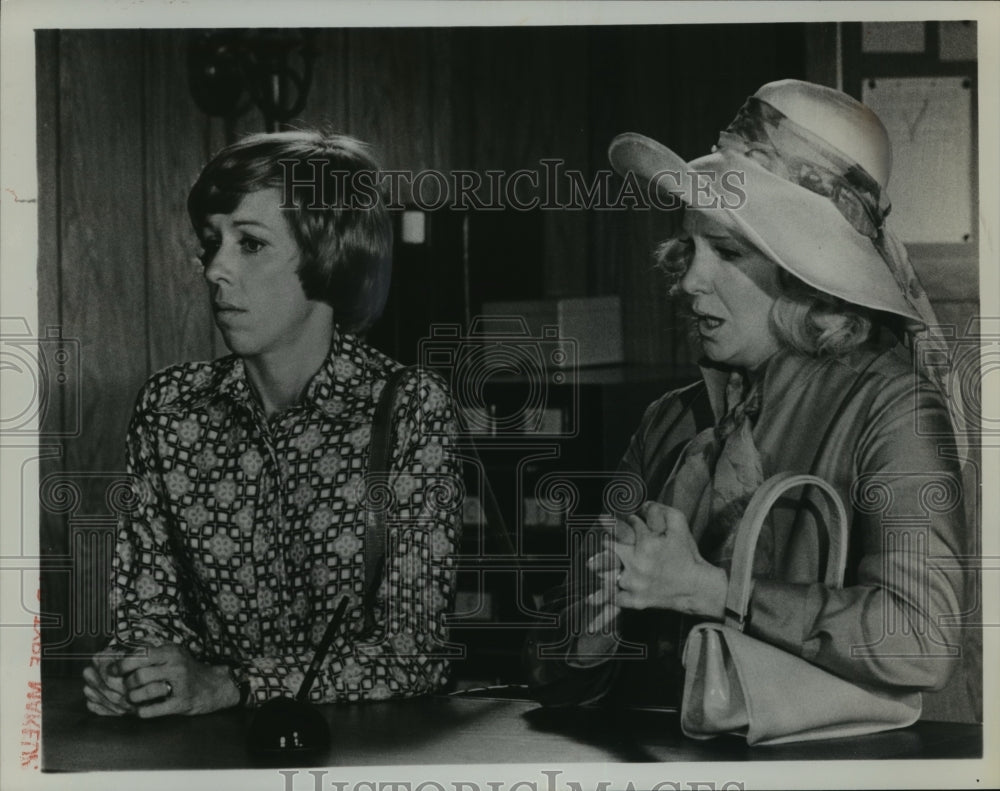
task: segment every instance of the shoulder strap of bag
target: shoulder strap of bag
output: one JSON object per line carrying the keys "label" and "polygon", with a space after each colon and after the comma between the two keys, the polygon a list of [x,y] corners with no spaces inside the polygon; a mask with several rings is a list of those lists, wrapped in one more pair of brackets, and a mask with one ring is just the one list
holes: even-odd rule
{"label": "shoulder strap of bag", "polygon": [[840,497],[832,485],[818,476],[800,473],[784,472],[772,476],[759,487],[751,499],[737,528],[726,603],[726,625],[742,631],[749,604],[754,553],[762,526],[771,508],[787,490],[801,486],[813,486],[823,493],[829,506],[827,526],[830,544],[825,580],[827,587],[838,588],[842,586],[846,563],[847,541],[847,515]]}
{"label": "shoulder strap of bag", "polygon": [[[415,365],[398,369],[390,375],[384,387],[375,410],[369,452],[368,473],[373,483],[388,473],[393,433],[393,413],[397,392],[405,378],[418,370]],[[367,629],[373,620],[376,594],[383,576],[387,536],[385,509],[375,509],[373,513],[373,523],[367,533],[364,547],[365,565],[364,607]],[[484,465],[478,464],[483,471],[481,494],[488,526],[497,536],[504,554],[516,557],[517,553],[509,534]],[[477,462],[479,458],[475,445],[470,443],[469,449]]]}
{"label": "shoulder strap of bag", "polygon": [[[399,368],[390,374],[382,391],[374,413],[369,449],[368,476],[370,483],[376,483],[388,473],[393,434],[393,417],[397,392],[405,378],[417,370],[415,366]],[[386,549],[386,513],[384,508],[377,508],[372,511],[373,521],[366,533],[364,549],[365,582],[363,603],[367,628],[373,620],[376,594],[384,573],[384,561]]]}

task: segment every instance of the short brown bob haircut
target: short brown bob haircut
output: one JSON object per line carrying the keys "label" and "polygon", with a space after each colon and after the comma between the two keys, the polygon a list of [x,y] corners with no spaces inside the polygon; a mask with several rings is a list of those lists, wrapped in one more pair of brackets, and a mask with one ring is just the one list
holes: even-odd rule
{"label": "short brown bob haircut", "polygon": [[370,327],[382,313],[391,281],[392,228],[384,197],[378,188],[379,169],[364,143],[348,136],[306,131],[253,134],[223,149],[207,164],[189,193],[187,204],[190,219],[197,232],[211,214],[231,214],[248,193],[270,188],[282,189],[287,221],[303,254],[298,274],[307,297],[331,305],[337,325],[344,332],[361,333]]}

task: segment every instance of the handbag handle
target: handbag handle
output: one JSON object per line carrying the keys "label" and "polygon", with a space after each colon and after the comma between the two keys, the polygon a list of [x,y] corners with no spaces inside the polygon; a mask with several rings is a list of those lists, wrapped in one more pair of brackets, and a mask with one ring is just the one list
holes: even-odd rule
{"label": "handbag handle", "polygon": [[842,587],[846,564],[847,544],[847,515],[840,497],[832,485],[818,476],[803,473],[781,472],[767,479],[756,491],[750,501],[737,528],[726,602],[726,625],[742,631],[745,625],[751,590],[753,559],[759,535],[768,514],[779,498],[790,489],[802,486],[815,486],[822,492],[829,505],[833,523],[826,523],[830,544],[824,584],[833,588]]}

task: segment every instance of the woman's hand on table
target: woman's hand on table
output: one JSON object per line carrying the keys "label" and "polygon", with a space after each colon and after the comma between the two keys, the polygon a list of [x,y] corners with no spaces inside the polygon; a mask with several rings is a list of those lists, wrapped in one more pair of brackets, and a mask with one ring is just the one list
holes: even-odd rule
{"label": "woman's hand on table", "polygon": [[239,703],[239,693],[226,667],[208,665],[198,661],[183,647],[169,643],[161,646],[149,646],[142,651],[116,660],[107,667],[107,674],[114,682],[112,698],[94,683],[91,676],[85,670],[85,694],[88,700],[88,708],[98,714],[117,714],[134,713],[143,719],[175,714],[196,715],[230,707]]}
{"label": "woman's hand on table", "polygon": [[186,648],[171,643],[156,647],[150,647],[141,653],[126,657],[119,661],[119,671],[123,677],[130,701],[137,706],[137,712],[140,717],[149,718],[173,714],[202,714],[236,705],[239,700],[239,693],[225,666],[212,666],[197,661]]}
{"label": "woman's hand on table", "polygon": [[635,539],[630,543],[619,538],[614,544],[614,551],[621,563],[621,572],[617,579],[616,605],[630,609],[663,608],[682,613],[718,619],[723,619],[728,582],[726,572],[706,561],[700,554],[683,512],[660,503],[646,502],[637,513],[624,519]]}
{"label": "woman's hand on table", "polygon": [[135,706],[129,702],[123,678],[117,672],[117,655],[105,649],[94,656],[91,664],[83,671],[84,685],[84,695],[87,701],[87,707],[91,712],[104,716],[118,716],[135,713]]}

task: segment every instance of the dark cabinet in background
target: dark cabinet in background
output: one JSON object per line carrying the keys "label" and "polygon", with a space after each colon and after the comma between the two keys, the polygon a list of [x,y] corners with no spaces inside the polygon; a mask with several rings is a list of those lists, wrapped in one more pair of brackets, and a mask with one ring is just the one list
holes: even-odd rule
{"label": "dark cabinet in background", "polygon": [[481,313],[484,302],[495,300],[521,300],[542,298],[544,291],[544,228],[540,211],[471,211],[446,208],[430,211],[412,208],[393,212],[395,236],[391,290],[383,316],[368,334],[368,342],[404,364],[424,363],[420,356],[421,343],[433,337],[435,328],[445,326],[457,327],[459,335],[468,332],[472,319]]}

